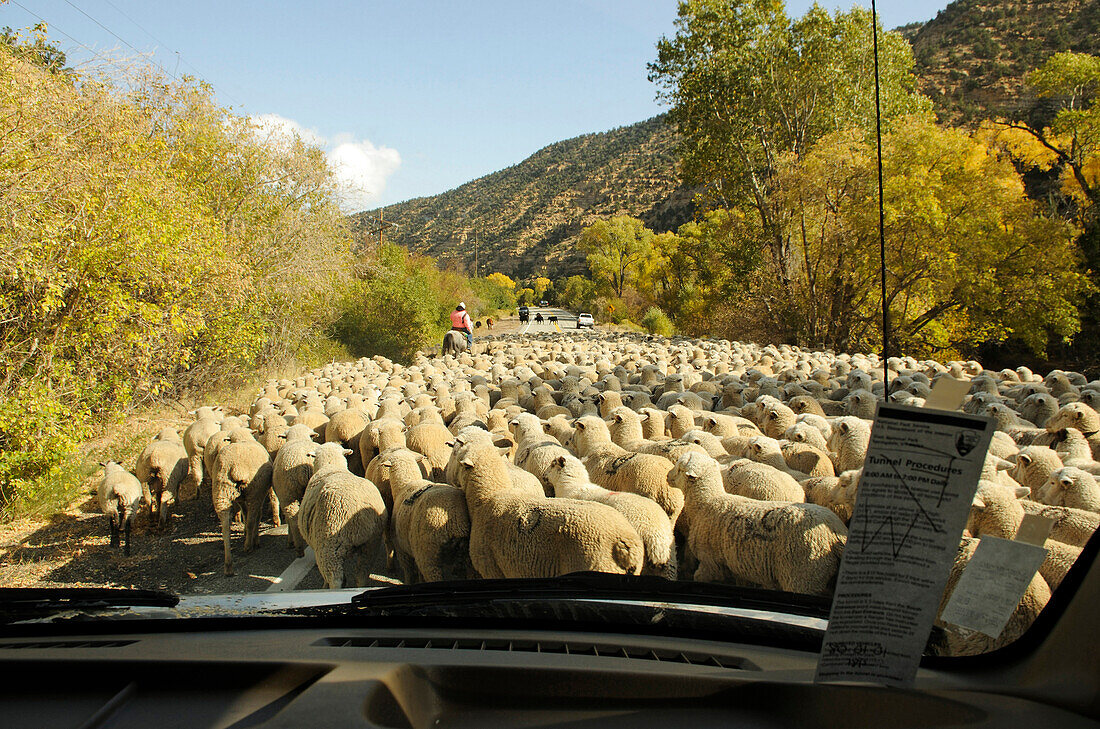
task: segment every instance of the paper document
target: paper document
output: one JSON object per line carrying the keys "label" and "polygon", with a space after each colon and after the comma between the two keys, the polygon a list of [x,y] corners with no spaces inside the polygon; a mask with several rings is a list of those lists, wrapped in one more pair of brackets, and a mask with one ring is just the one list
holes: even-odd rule
{"label": "paper document", "polygon": [[1045,548],[1021,541],[1013,541],[987,536],[982,538],[956,585],[942,614],[942,621],[980,632],[992,638],[997,638],[1005,627],[1036,572],[1045,559],[1047,552]]}
{"label": "paper document", "polygon": [[993,431],[992,421],[986,417],[881,403],[878,408],[839,574],[816,680],[872,682],[895,686],[909,685],[914,680],[958,546]]}

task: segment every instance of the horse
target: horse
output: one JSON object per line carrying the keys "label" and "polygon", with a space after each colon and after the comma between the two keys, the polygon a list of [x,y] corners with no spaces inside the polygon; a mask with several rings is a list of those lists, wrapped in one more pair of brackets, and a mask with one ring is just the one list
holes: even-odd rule
{"label": "horse", "polygon": [[468,343],[464,332],[455,330],[449,330],[444,334],[441,351],[441,356],[452,354],[458,354],[466,351],[468,347]]}

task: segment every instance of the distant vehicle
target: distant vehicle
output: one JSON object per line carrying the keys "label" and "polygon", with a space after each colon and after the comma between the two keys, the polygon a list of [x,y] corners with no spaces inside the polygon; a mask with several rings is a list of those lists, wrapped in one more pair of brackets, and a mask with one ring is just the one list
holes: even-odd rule
{"label": "distant vehicle", "polygon": [[529,312],[529,308],[525,305],[519,307],[518,311],[519,321],[523,323],[529,322],[530,318]]}
{"label": "distant vehicle", "polygon": [[594,327],[594,317],[589,313],[582,313],[578,315],[576,327],[579,329],[586,326],[589,327]]}
{"label": "distant vehicle", "polygon": [[548,304],[547,300],[541,300],[539,304],[540,307],[544,307],[548,306]]}

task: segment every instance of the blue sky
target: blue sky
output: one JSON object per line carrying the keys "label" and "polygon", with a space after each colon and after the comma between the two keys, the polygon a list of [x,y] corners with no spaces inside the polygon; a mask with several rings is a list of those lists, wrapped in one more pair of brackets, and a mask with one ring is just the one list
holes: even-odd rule
{"label": "blue sky", "polygon": [[[94,53],[133,56],[144,53],[170,73],[199,75],[213,85],[222,103],[265,120],[271,129],[294,128],[326,149],[357,190],[346,203],[352,210],[438,193],[517,162],[551,142],[640,121],[663,111],[645,74],[659,37],[672,33],[677,4],[672,0],[532,0],[490,1],[363,0],[359,1],[211,0],[11,0],[0,8],[0,24],[24,29],[45,18],[52,37],[68,54],[72,65],[95,59]],[[933,17],[949,0],[881,0],[878,8],[885,28]],[[810,4],[810,0],[788,0],[789,13],[799,16]],[[850,5],[825,1],[826,8]]]}

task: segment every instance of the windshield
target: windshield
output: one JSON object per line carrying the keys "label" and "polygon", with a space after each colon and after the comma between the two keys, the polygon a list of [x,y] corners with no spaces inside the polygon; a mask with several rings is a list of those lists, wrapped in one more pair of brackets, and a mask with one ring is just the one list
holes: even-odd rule
{"label": "windshield", "polygon": [[[872,434],[885,438],[879,407],[951,409],[970,432],[949,435],[959,510],[927,521],[951,543],[926,596],[941,613],[982,540],[1025,540],[1044,552],[1020,585],[1007,621],[988,635],[937,618],[927,650],[947,654],[986,652],[1020,637],[1056,591],[1100,521],[1100,380],[1096,380],[1100,225],[1100,69],[1094,11],[1070,2],[1031,12],[1019,3],[930,0],[872,10],[777,0],[728,0],[532,6],[404,3],[394,7],[278,4],[259,16],[234,7],[165,9],[122,0],[49,8],[33,2],[0,4],[0,210],[0,588],[140,588],[187,596],[405,586],[423,582],[550,578],[578,572],[641,575],[688,587],[662,594],[665,602],[721,604],[734,591],[772,590],[766,611],[806,615],[806,595],[828,606],[859,521],[862,490],[891,477]],[[914,525],[884,520],[875,528],[898,554]]]}

